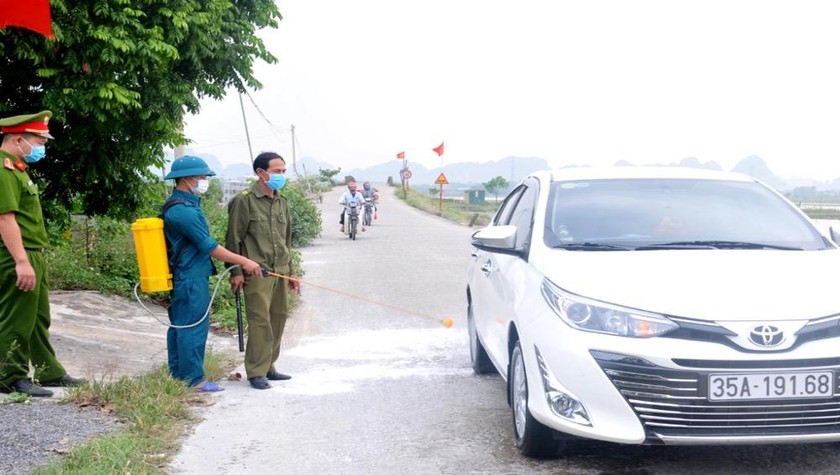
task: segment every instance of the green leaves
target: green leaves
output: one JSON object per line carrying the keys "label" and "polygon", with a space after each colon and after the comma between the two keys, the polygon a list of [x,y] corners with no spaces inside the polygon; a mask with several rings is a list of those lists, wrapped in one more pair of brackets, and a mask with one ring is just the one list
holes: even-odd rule
{"label": "green leaves", "polygon": [[45,191],[42,199],[88,215],[131,216],[143,200],[145,180],[155,180],[147,169],[163,165],[163,147],[184,143],[181,127],[185,113],[198,113],[201,97],[222,98],[228,88],[260,88],[260,83],[253,75],[254,60],[276,61],[256,33],[261,28],[276,27],[281,17],[273,0],[72,0],[51,0],[55,41],[22,29],[0,29],[0,114],[20,113],[49,109],[55,114],[49,126],[56,140],[48,145],[48,157],[31,170]]}
{"label": "green leaves", "polygon": [[509,182],[501,176],[497,176],[489,181],[490,182],[483,183],[483,185],[487,191],[494,194],[497,200],[498,198],[498,193],[508,187]]}

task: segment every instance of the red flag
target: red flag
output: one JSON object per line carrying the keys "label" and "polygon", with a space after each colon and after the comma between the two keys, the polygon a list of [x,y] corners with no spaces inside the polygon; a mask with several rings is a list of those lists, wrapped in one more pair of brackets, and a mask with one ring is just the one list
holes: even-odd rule
{"label": "red flag", "polygon": [[405,152],[403,151],[404,152],[400,152],[396,155],[397,159],[405,159]]}
{"label": "red flag", "polygon": [[438,154],[438,156],[442,156],[442,155],[444,151],[444,143],[442,142],[439,146],[432,149],[432,150]]}
{"label": "red flag", "polygon": [[15,26],[24,28],[35,31],[51,39],[54,39],[52,28],[51,16],[49,0],[29,0],[25,1],[17,0],[0,0],[0,29],[10,26]]}

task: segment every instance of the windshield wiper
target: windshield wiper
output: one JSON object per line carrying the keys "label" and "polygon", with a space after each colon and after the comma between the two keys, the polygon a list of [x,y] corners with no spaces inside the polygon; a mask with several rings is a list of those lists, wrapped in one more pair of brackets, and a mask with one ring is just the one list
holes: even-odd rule
{"label": "windshield wiper", "polygon": [[802,248],[759,243],[736,241],[710,240],[696,240],[694,241],[680,241],[654,244],[638,247],[637,250],[683,249],[765,249],[788,250],[802,250]]}
{"label": "windshield wiper", "polygon": [[581,242],[579,243],[564,243],[553,246],[554,249],[580,250],[584,251],[588,251],[592,250],[601,251],[605,250],[610,251],[625,251],[634,249],[633,247],[623,246],[612,244],[589,242]]}

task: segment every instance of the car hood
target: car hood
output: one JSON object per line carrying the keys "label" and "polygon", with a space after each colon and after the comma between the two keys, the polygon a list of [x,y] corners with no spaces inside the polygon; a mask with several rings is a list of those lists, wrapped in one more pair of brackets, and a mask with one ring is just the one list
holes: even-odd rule
{"label": "car hood", "polygon": [[840,249],[822,251],[710,250],[617,251],[602,252],[554,250],[533,264],[556,285],[575,294],[609,303],[676,316],[717,321],[764,321],[772,319],[793,320],[820,318],[840,312],[840,300],[837,296],[840,253]]}

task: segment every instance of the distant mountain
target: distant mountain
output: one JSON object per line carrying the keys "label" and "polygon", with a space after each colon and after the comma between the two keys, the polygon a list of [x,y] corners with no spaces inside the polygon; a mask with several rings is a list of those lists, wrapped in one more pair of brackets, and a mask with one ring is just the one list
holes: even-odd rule
{"label": "distant mountain", "polygon": [[732,171],[748,175],[758,179],[771,186],[777,189],[782,189],[787,187],[785,181],[774,174],[764,160],[757,156],[753,155],[745,158],[738,162]]}
{"label": "distant mountain", "polygon": [[[482,184],[500,175],[514,185],[531,172],[553,168],[544,159],[536,157],[519,157],[509,156],[499,160],[480,163],[468,162],[444,163],[443,173],[452,188],[480,188]],[[819,191],[840,190],[840,178],[824,181],[797,177],[785,178],[775,175],[765,161],[754,154],[741,160],[730,170],[754,177],[783,192],[802,187],[813,187]],[[366,168],[342,169],[336,178],[341,179],[346,176],[352,176],[358,181],[387,182],[390,177],[395,183],[400,181],[399,174],[403,164],[402,160],[391,160]],[[206,160],[211,169],[216,170],[222,178],[231,179],[253,176],[253,171],[250,164],[238,164],[222,167],[219,159],[211,154],[196,154],[191,148],[186,153],[200,156]],[[408,167],[412,174],[411,185],[419,187],[432,186],[441,172],[440,168],[427,168],[420,164],[409,161]],[[310,156],[297,160],[297,172],[302,175],[317,175],[320,169],[336,169],[342,166],[319,161]],[[687,157],[682,160],[665,165],[716,170],[724,170],[716,161],[701,162],[697,157]],[[617,160],[615,166],[638,166],[625,160]],[[287,165],[289,172],[293,174],[293,164],[289,161]],[[570,164],[562,168],[576,167],[579,165]]]}
{"label": "distant mountain", "polygon": [[[442,172],[450,184],[479,184],[489,181],[497,176],[501,176],[513,184],[518,183],[522,178],[535,171],[550,169],[549,165],[544,159],[533,157],[514,157],[510,156],[497,161],[489,161],[482,163],[473,163],[465,162],[448,164],[444,163],[443,171],[439,168],[429,169],[420,164],[407,163],[412,175],[410,182],[415,185],[432,185]],[[368,180],[378,182],[386,182],[388,177],[393,177],[393,181],[399,181],[399,172],[402,166],[402,161],[396,161],[362,169],[353,169],[341,175],[352,175],[358,180]]]}
{"label": "distant mountain", "polygon": [[677,165],[683,167],[697,168],[715,170],[719,171],[723,169],[717,162],[713,161],[702,163],[695,157],[687,157],[680,161]]}
{"label": "distant mountain", "polygon": [[[320,169],[335,169],[339,167],[327,163],[318,161],[311,157],[304,157],[298,160],[296,165],[297,171],[300,175],[309,176],[318,175]],[[287,174],[294,171],[295,165],[290,158],[287,162]]]}
{"label": "distant mountain", "polygon": [[253,168],[251,164],[241,164],[237,163],[237,164],[227,166],[223,168],[219,174],[222,178],[229,179],[239,179],[253,177],[254,173]]}

